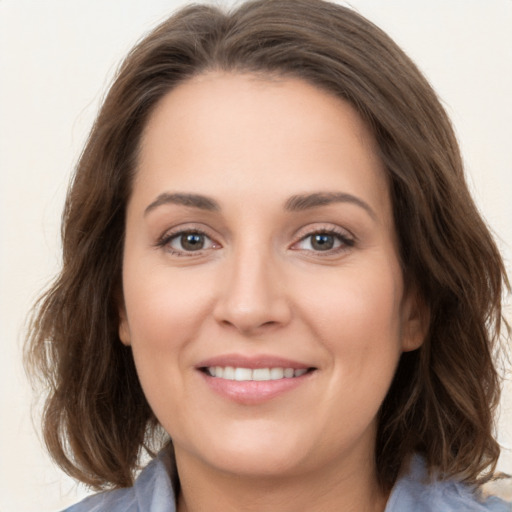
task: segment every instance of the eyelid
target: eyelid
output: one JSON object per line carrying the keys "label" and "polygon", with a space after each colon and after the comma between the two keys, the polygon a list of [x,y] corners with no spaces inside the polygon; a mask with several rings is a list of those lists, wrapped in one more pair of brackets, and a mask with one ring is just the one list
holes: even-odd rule
{"label": "eyelid", "polygon": [[[348,230],[339,226],[331,224],[314,224],[301,228],[295,235],[295,241],[291,244],[290,249],[293,250],[306,252],[321,256],[331,256],[351,249],[357,243],[357,238]],[[155,243],[155,247],[167,249],[170,254],[188,256],[196,256],[201,255],[205,252],[214,249],[222,248],[222,246],[213,235],[209,232],[210,230],[202,225],[197,224],[191,224],[179,225],[165,230]],[[174,239],[186,233],[196,233],[207,237],[211,242],[213,246],[195,251],[177,250],[169,247],[169,243]],[[301,242],[316,234],[327,234],[335,236],[342,244],[335,248],[322,251],[310,249],[302,249],[294,247]]]}
{"label": "eyelid", "polygon": [[[183,256],[196,256],[204,254],[205,251],[221,248],[221,244],[208,232],[209,230],[194,224],[184,224],[186,225],[181,225],[165,230],[155,243],[155,248],[166,249],[171,254]],[[202,235],[208,238],[211,242],[213,246],[206,248],[195,251],[178,250],[171,248],[169,244],[173,240],[186,233],[194,233]]]}
{"label": "eyelid", "polygon": [[[332,224],[318,224],[320,225],[308,226],[300,230],[297,234],[295,240],[290,248],[293,250],[315,253],[315,255],[324,256],[331,256],[335,254],[349,250],[356,244],[357,238],[348,230]],[[318,251],[307,249],[294,248],[297,244],[316,234],[326,234],[335,236],[339,240],[341,241],[341,246],[323,251]]]}

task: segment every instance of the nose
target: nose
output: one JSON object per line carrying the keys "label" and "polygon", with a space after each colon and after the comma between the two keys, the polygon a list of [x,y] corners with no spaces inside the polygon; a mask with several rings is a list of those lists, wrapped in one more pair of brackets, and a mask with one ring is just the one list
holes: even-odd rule
{"label": "nose", "polygon": [[291,308],[287,299],[284,274],[275,260],[267,252],[263,253],[255,250],[246,250],[234,255],[225,262],[225,270],[222,274],[214,310],[214,316],[217,322],[225,326],[229,326],[246,335],[256,335],[286,325],[291,319]]}

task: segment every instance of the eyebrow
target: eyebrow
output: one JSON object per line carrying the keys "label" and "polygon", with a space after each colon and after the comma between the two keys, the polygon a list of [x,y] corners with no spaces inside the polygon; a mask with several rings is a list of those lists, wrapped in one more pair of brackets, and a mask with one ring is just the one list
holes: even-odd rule
{"label": "eyebrow", "polygon": [[318,192],[316,193],[296,195],[289,198],[285,204],[285,210],[293,212],[298,212],[310,209],[328,205],[335,203],[350,203],[363,208],[375,221],[377,217],[373,209],[363,200],[351,194],[338,192],[331,193],[329,192]]}
{"label": "eyebrow", "polygon": [[162,205],[173,204],[186,206],[208,211],[220,211],[220,206],[216,201],[208,197],[199,194],[181,193],[162,193],[150,204],[146,208],[143,215],[146,215],[153,210]]}
{"label": "eyebrow", "polygon": [[[286,202],[284,207],[286,211],[294,212],[298,212],[329,205],[335,203],[351,203],[362,208],[375,220],[377,217],[374,211],[366,202],[351,194],[338,192],[318,192],[314,193],[295,195],[290,197]],[[188,193],[162,193],[151,203],[145,208],[144,215],[146,215],[153,210],[162,205],[173,204],[196,208],[207,211],[221,211],[219,203],[213,199],[204,195]]]}

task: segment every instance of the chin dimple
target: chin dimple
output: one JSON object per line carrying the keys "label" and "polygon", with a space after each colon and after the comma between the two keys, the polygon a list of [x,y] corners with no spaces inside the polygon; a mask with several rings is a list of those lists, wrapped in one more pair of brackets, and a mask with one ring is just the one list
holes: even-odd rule
{"label": "chin dimple", "polygon": [[229,367],[213,366],[204,369],[206,373],[212,377],[221,378],[226,380],[245,381],[265,381],[278,380],[286,378],[294,378],[302,376],[310,370],[306,368],[295,369],[291,368],[258,368],[254,369],[239,367]]}

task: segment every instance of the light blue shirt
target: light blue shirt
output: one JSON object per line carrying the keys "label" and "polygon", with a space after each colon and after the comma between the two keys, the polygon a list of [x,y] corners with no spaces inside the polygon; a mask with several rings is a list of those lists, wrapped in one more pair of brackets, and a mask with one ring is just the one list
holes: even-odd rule
{"label": "light blue shirt", "polygon": [[[493,496],[481,502],[469,487],[455,481],[438,481],[431,483],[426,482],[426,470],[421,457],[414,457],[409,473],[399,479],[392,490],[385,512],[512,512],[512,505]],[[140,474],[133,487],[96,494],[62,512],[176,512],[175,497],[165,460],[165,453],[161,452]]]}

